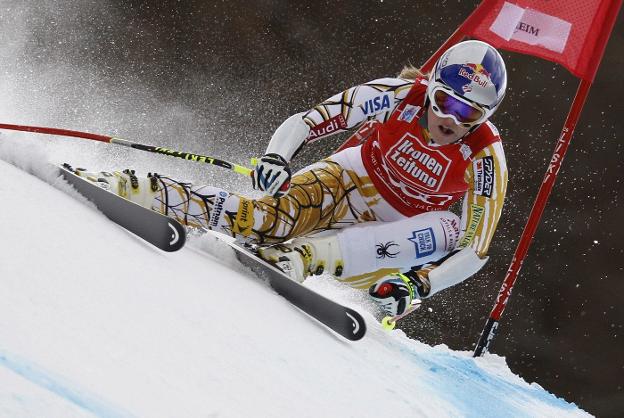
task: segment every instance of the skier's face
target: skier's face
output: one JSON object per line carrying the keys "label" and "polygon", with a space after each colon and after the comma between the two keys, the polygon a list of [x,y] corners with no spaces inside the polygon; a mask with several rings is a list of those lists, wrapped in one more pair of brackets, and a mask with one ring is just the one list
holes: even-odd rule
{"label": "skier's face", "polygon": [[469,128],[456,124],[451,117],[440,117],[435,114],[430,105],[427,112],[427,125],[432,139],[436,144],[443,145],[454,143],[463,137],[469,130]]}

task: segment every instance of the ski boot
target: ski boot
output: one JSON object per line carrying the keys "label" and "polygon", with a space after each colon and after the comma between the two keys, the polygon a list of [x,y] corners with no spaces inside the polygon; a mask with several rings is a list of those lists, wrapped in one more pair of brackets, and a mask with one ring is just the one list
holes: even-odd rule
{"label": "ski boot", "polygon": [[337,277],[341,277],[343,270],[343,264],[338,240],[335,235],[330,235],[325,237],[303,238],[296,239],[289,243],[276,245],[268,247],[260,247],[258,250],[259,255],[265,260],[275,265],[292,279],[298,282],[303,282],[305,278],[311,275],[319,275],[325,273],[331,274]]}
{"label": "ski boot", "polygon": [[92,182],[104,189],[142,206],[151,209],[157,194],[160,189],[158,179],[158,175],[149,173],[147,177],[141,178],[137,177],[134,170],[128,169],[122,171],[106,172],[89,172],[81,168],[73,168],[66,163],[62,166],[75,174]]}

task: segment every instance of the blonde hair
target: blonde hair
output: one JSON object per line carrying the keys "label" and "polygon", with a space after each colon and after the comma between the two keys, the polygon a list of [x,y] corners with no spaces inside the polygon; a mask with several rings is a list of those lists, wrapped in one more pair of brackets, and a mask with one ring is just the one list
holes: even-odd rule
{"label": "blonde hair", "polygon": [[419,78],[428,77],[428,75],[424,73],[418,68],[411,64],[407,64],[409,65],[404,66],[400,73],[399,72],[398,78],[400,78],[410,80],[416,80],[416,78]]}

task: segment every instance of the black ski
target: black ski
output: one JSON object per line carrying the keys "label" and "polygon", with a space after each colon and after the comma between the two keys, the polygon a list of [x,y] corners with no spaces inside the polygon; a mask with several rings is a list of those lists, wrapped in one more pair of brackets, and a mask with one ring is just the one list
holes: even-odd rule
{"label": "black ski", "polygon": [[362,316],[356,311],[331,300],[319,294],[307,287],[294,281],[276,267],[258,257],[255,253],[235,242],[227,242],[236,251],[237,257],[244,265],[249,267],[259,276],[267,279],[272,288],[294,305],[345,338],[354,341],[363,338],[366,332],[366,324]]}
{"label": "black ski", "polygon": [[186,238],[186,230],[180,223],[173,219],[159,213],[143,207],[135,203],[122,198],[75,174],[66,167],[59,167],[64,179],[73,186],[81,194],[94,203],[99,210],[108,218],[161,250],[170,252],[178,250],[184,246]]}

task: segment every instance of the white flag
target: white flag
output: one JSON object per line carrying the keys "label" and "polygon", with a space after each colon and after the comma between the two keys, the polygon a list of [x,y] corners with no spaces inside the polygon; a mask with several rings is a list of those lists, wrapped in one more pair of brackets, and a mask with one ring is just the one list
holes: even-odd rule
{"label": "white flag", "polygon": [[530,9],[524,9],[506,1],[499,14],[490,28],[490,30],[507,41],[512,40],[523,42],[532,45],[538,45],[555,52],[560,53],[565,49],[572,25],[568,22],[557,17],[542,13],[538,11]]}

